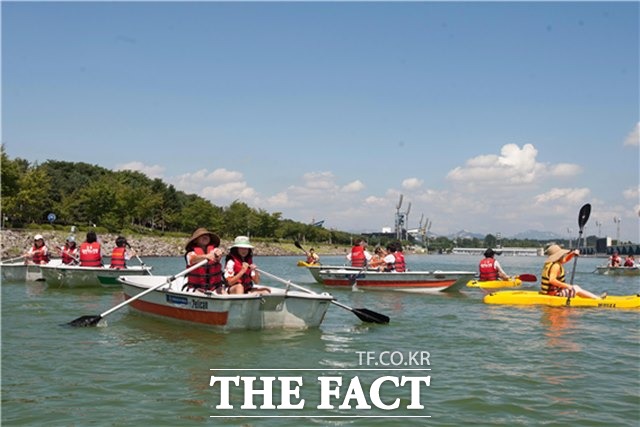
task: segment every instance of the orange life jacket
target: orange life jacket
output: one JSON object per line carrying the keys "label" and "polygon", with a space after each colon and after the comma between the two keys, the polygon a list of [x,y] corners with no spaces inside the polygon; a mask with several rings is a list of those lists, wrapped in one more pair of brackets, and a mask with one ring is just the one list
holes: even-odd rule
{"label": "orange life jacket", "polygon": [[125,259],[126,247],[115,247],[112,252],[111,259],[111,263],[110,268],[119,269],[126,269],[126,257]]}
{"label": "orange life jacket", "polygon": [[[208,263],[188,273],[187,278],[187,286],[196,289],[215,290],[223,285],[222,270],[220,262],[209,261]],[[207,245],[206,252],[200,247],[194,247],[193,252],[197,255],[203,256],[217,248],[213,245]]]}
{"label": "orange life jacket", "polygon": [[480,261],[479,266],[479,281],[493,281],[498,280],[498,272],[495,267],[495,259],[488,257]]}
{"label": "orange life jacket", "polygon": [[101,267],[102,265],[101,246],[99,242],[87,243],[89,242],[83,242],[80,246],[80,266],[91,267]]}

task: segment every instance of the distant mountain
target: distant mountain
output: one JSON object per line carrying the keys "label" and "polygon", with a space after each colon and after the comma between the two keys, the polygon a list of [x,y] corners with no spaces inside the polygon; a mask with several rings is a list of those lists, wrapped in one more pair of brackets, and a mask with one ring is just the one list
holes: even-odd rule
{"label": "distant mountain", "polygon": [[544,240],[560,240],[565,239],[560,235],[553,232],[532,230],[528,230],[523,232],[518,233],[512,236],[512,238],[517,239]]}
{"label": "distant mountain", "polygon": [[484,239],[486,234],[474,233],[463,229],[453,234],[446,236],[450,239],[471,239],[475,238],[480,239]]}

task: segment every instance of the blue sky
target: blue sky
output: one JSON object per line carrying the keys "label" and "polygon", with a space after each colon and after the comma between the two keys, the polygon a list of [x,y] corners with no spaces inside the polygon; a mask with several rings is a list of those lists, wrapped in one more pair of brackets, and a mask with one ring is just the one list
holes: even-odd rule
{"label": "blue sky", "polygon": [[40,162],[50,159],[85,162],[113,169],[136,169],[224,206],[235,200],[303,222],[325,220],[325,227],[351,231],[374,231],[393,226],[398,195],[404,194],[403,211],[411,201],[409,228],[416,227],[422,215],[432,221],[431,232],[444,235],[461,229],[507,236],[530,229],[577,236],[577,216],[581,204],[592,203],[592,215],[584,233],[607,235],[616,238],[615,216],[620,218],[621,239],[639,241],[639,2],[359,3],[318,2],[184,3],[148,2],[2,3],[2,140],[9,156]]}

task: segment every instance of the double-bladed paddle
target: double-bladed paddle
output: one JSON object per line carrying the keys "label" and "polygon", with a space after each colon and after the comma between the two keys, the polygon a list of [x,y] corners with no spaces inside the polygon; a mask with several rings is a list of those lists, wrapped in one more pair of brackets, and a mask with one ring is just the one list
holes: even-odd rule
{"label": "double-bladed paddle", "polygon": [[163,286],[171,284],[171,282],[177,278],[185,275],[209,262],[208,258],[197,263],[183,271],[175,275],[168,277],[166,281],[160,283],[134,296],[106,311],[98,315],[88,315],[82,316],[68,323],[67,325],[77,327],[82,327],[95,326],[105,317],[123,307],[147,294]]}
{"label": "double-bladed paddle", "polygon": [[295,240],[294,243],[295,246],[300,249],[306,254],[307,252],[301,245],[299,242],[300,241]]}
{"label": "double-bladed paddle", "polygon": [[[351,312],[364,322],[372,323],[385,324],[389,323],[390,319],[388,316],[363,308],[352,308],[341,303],[335,300],[331,300],[332,303]],[[300,290],[314,295],[318,295],[316,292],[293,283],[291,281],[281,278],[263,270],[259,269],[260,273],[272,278],[282,283]]]}
{"label": "double-bladed paddle", "polygon": [[535,282],[538,280],[537,279],[536,275],[530,274],[521,274],[517,276],[515,276],[515,278],[520,280],[523,282]]}
{"label": "double-bladed paddle", "polygon": [[[589,218],[591,210],[591,205],[587,203],[581,207],[578,217],[579,232],[578,247],[582,236],[584,227],[586,224]],[[569,284],[573,285],[576,268],[577,262],[577,255],[574,259],[574,261],[570,280]],[[570,305],[571,295],[567,299],[566,305]]]}

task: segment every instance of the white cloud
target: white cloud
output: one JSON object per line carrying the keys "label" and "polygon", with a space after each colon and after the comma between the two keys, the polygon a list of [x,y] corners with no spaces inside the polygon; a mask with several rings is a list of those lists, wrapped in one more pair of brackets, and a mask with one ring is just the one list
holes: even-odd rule
{"label": "white cloud", "polygon": [[546,165],[535,160],[539,151],[531,144],[526,144],[521,148],[515,144],[507,144],[502,147],[500,155],[480,155],[466,161],[465,166],[456,167],[447,174],[447,178],[453,182],[467,185],[470,190],[476,190],[478,184],[494,184],[499,185],[503,188],[508,185],[533,184],[536,180],[549,176],[557,177],[575,176],[581,172],[581,167],[575,164],[563,163],[552,165]]}
{"label": "white cloud", "polygon": [[638,122],[635,126],[634,128],[627,137],[624,142],[624,146],[640,146],[640,122]]}
{"label": "white cloud", "polygon": [[150,178],[162,178],[165,170],[164,166],[156,165],[145,165],[144,163],[137,161],[133,161],[128,163],[122,164],[116,166],[116,170],[128,170],[141,172]]}
{"label": "white cloud", "polygon": [[248,186],[246,182],[234,182],[230,183],[226,183],[216,186],[209,186],[202,189],[198,194],[217,203],[223,202],[224,204],[232,202],[234,200],[238,199],[246,201],[256,196],[256,193],[254,189]]}
{"label": "white cloud", "polygon": [[636,187],[629,188],[623,191],[623,197],[626,199],[631,200],[640,198],[640,185]]}
{"label": "white cloud", "polygon": [[358,192],[364,189],[365,187],[363,183],[360,180],[356,180],[342,187],[341,191],[347,193],[351,193]]}
{"label": "white cloud", "polygon": [[564,204],[566,202],[574,205],[578,202],[584,201],[591,191],[587,188],[552,188],[552,189],[542,194],[535,196],[536,204],[543,204],[551,202],[556,202],[560,201]]}
{"label": "white cloud", "polygon": [[421,187],[423,184],[423,180],[421,180],[417,178],[409,178],[402,181],[402,188],[409,190],[414,190]]}

